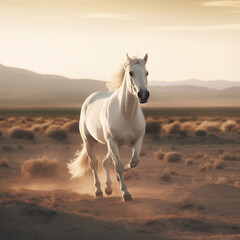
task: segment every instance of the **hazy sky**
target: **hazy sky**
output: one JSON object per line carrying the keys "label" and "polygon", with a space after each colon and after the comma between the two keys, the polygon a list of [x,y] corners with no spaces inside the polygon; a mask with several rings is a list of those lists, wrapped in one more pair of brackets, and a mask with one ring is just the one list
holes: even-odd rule
{"label": "hazy sky", "polygon": [[125,62],[125,54],[143,57],[145,53],[149,53],[149,79],[170,81],[196,78],[204,80],[211,80],[222,79],[240,81],[240,0],[225,1],[183,0],[124,0],[120,1],[114,0],[0,0],[0,63],[11,66],[24,68],[42,73],[48,73],[61,75],[73,78],[91,78],[105,80],[109,80],[121,63]]}

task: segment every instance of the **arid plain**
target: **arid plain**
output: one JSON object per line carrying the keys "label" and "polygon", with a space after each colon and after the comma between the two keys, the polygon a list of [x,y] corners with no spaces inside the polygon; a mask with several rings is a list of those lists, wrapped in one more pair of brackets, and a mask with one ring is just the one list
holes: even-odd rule
{"label": "arid plain", "polygon": [[[173,109],[145,110],[147,124],[146,133],[141,153],[139,165],[125,174],[126,183],[133,198],[132,202],[123,203],[114,167],[112,167],[113,195],[95,199],[94,192],[93,179],[91,171],[85,176],[80,179],[70,181],[70,175],[67,170],[67,164],[74,156],[75,152],[81,148],[81,140],[78,131],[79,111],[62,110],[34,111],[1,111],[0,116],[0,225],[1,239],[114,239],[240,239],[240,130],[240,108],[213,108],[211,109]],[[106,148],[99,144],[98,149],[99,171],[103,190],[104,188],[104,178],[101,162],[106,152]],[[128,146],[123,146],[121,150],[121,158],[124,163],[128,162],[132,153]]]}

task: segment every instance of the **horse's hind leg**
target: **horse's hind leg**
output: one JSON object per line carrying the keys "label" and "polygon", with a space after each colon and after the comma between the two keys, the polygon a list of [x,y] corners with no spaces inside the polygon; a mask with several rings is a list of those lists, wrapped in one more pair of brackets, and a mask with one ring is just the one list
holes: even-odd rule
{"label": "horse's hind leg", "polygon": [[98,172],[98,161],[95,154],[96,143],[97,143],[92,137],[88,137],[88,140],[86,146],[87,155],[88,155],[90,162],[90,166],[92,170],[94,179],[94,184],[96,188],[96,192],[95,193],[96,197],[103,196],[103,194],[101,188],[100,182],[99,180],[97,170]]}
{"label": "horse's hind leg", "polygon": [[111,183],[112,183],[110,173],[110,169],[112,161],[112,159],[109,153],[108,152],[103,161],[103,166],[105,173],[105,185],[106,183],[105,191],[107,195],[111,195],[112,194],[112,190]]}

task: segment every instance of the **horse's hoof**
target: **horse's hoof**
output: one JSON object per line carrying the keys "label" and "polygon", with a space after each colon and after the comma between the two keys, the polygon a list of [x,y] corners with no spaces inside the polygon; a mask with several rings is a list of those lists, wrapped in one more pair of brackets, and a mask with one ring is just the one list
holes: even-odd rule
{"label": "horse's hoof", "polygon": [[112,190],[106,190],[105,188],[105,192],[107,195],[111,195],[112,194]]}
{"label": "horse's hoof", "polygon": [[101,192],[96,192],[95,194],[97,198],[103,197],[103,193]]}
{"label": "horse's hoof", "polygon": [[130,194],[126,195],[123,195],[123,200],[124,202],[133,201],[133,199]]}

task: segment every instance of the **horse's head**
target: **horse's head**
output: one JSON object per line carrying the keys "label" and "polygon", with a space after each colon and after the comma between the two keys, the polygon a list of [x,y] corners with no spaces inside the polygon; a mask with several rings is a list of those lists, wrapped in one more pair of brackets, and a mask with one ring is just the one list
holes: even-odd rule
{"label": "horse's head", "polygon": [[149,92],[147,89],[147,80],[148,72],[145,67],[148,57],[147,53],[143,59],[132,59],[127,55],[128,66],[126,69],[126,74],[128,74],[128,80],[129,78],[128,85],[128,90],[138,97],[140,103],[145,103],[148,101],[149,97]]}

